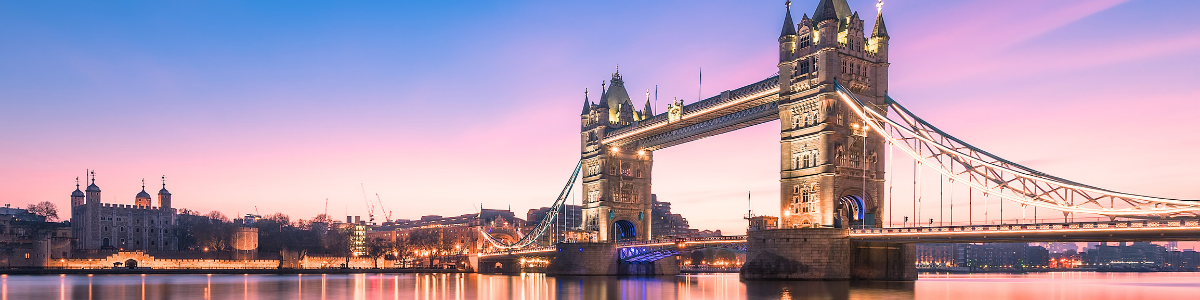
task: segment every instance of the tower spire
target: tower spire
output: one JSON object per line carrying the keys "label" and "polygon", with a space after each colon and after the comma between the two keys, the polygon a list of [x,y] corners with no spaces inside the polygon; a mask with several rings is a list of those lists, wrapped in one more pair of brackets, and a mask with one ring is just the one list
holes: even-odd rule
{"label": "tower spire", "polygon": [[162,178],[162,186],[164,190],[165,188],[165,175],[163,175]]}
{"label": "tower spire", "polygon": [[788,0],[785,4],[786,9],[785,18],[783,26],[780,37],[784,37],[786,36],[793,35],[791,36],[797,35],[796,28],[792,19],[790,11],[791,2],[792,1]]}
{"label": "tower spire", "polygon": [[650,93],[649,89],[647,89],[646,94],[646,101],[645,106],[642,112],[643,116],[643,119],[647,119],[652,116],[654,115],[652,109],[652,107],[650,101]]}
{"label": "tower spire", "polygon": [[582,115],[588,115],[590,112],[591,104],[589,100],[588,95],[589,93],[587,88],[585,88],[585,97],[583,106]]}
{"label": "tower spire", "polygon": [[77,190],[79,189],[80,185],[79,181],[79,177],[77,177],[76,180]]}
{"label": "tower spire", "polygon": [[142,185],[142,189],[144,192],[145,188],[145,180],[144,177],[141,181]]}
{"label": "tower spire", "polygon": [[876,5],[878,13],[876,21],[873,28],[871,37],[890,37],[887,32],[885,23],[882,14],[882,9],[884,2],[881,0],[879,0]]}

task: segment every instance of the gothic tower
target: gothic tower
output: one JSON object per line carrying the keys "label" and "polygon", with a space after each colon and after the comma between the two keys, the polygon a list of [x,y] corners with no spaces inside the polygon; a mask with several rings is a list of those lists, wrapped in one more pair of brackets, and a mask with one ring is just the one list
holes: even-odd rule
{"label": "gothic tower", "polygon": [[584,110],[581,119],[581,152],[583,182],[581,192],[583,198],[584,229],[596,232],[596,241],[607,242],[623,240],[648,240],[651,236],[650,174],[653,160],[651,152],[630,146],[603,144],[603,138],[606,131],[623,127],[644,119],[650,113],[647,109],[640,112],[636,111],[624,85],[620,71],[613,74],[597,105],[591,105],[585,90]]}
{"label": "gothic tower", "polygon": [[883,208],[883,158],[885,142],[878,134],[870,132],[837,95],[834,83],[847,87],[860,100],[874,105],[877,111],[885,112],[888,69],[887,49],[889,38],[880,12],[876,20],[870,38],[865,35],[864,22],[857,13],[850,10],[846,0],[820,0],[811,19],[805,14],[798,24],[793,23],[789,1],[779,42],[779,61],[781,140],[781,217],[779,225],[783,228],[874,226],[881,223]]}

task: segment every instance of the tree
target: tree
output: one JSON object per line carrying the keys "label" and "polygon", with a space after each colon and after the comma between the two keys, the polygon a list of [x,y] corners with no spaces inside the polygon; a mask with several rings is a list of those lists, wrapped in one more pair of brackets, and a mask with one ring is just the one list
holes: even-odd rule
{"label": "tree", "polygon": [[205,216],[214,221],[226,222],[230,222],[230,219],[227,217],[222,213],[218,211],[214,210],[205,215]]}
{"label": "tree", "polygon": [[57,220],[58,218],[56,205],[48,201],[44,201],[36,204],[29,204],[27,208],[28,211],[33,214],[45,217],[47,221],[51,222]]}
{"label": "tree", "polygon": [[368,256],[373,259],[374,268],[379,269],[378,260],[388,253],[392,251],[392,243],[380,238],[374,238],[366,243],[367,253]]}
{"label": "tree", "polygon": [[401,262],[401,268],[407,268],[408,264],[408,260],[414,256],[415,248],[409,236],[407,234],[396,237],[393,243],[393,249],[395,258]]}

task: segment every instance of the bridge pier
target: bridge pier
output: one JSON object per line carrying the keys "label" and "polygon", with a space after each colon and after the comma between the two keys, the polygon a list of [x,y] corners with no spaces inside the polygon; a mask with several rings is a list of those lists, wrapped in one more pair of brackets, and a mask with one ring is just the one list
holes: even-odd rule
{"label": "bridge pier", "polygon": [[741,279],[749,280],[915,280],[917,275],[915,267],[915,246],[896,243],[878,242],[850,242],[848,229],[826,228],[797,228],[750,231],[747,236],[747,261],[743,266],[740,273]]}
{"label": "bridge pier", "polygon": [[546,275],[566,275],[570,276],[585,275],[619,275],[619,252],[615,243],[557,243],[554,259],[550,263],[546,270]]}

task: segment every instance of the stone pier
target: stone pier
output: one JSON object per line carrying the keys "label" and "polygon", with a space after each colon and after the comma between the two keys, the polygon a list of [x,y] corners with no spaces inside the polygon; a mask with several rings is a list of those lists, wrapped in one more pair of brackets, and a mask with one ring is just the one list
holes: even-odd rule
{"label": "stone pier", "polygon": [[555,256],[546,269],[546,275],[564,275],[568,276],[583,275],[619,275],[619,253],[615,243],[557,243]]}
{"label": "stone pier", "polygon": [[848,229],[824,228],[804,228],[749,231],[747,238],[747,261],[741,269],[741,279],[749,280],[916,280],[915,257],[915,249],[913,245],[874,242],[870,243],[850,242]]}

